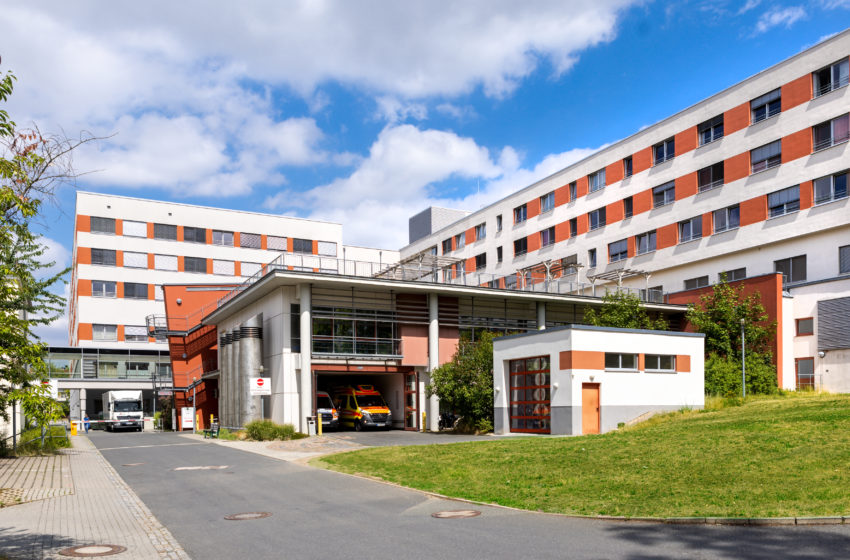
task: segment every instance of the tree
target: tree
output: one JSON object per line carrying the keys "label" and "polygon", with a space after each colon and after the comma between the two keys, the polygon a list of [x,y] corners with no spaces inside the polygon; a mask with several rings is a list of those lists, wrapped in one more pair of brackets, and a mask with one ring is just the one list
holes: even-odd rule
{"label": "tree", "polygon": [[741,393],[741,359],[742,353],[741,320],[744,319],[744,334],[746,341],[746,353],[747,385],[749,393],[774,393],[777,387],[775,368],[772,364],[772,350],[776,323],[771,322],[757,292],[745,297],[743,293],[743,286],[731,286],[721,277],[721,282],[714,285],[712,292],[701,297],[698,303],[690,305],[685,317],[698,332],[705,334],[706,372],[706,394],[732,395]]}
{"label": "tree", "polygon": [[428,396],[437,395],[442,403],[463,417],[462,422],[471,428],[481,431],[491,431],[493,424],[493,340],[498,334],[486,331],[477,334],[474,341],[467,337],[461,337],[457,350],[452,360],[435,369],[431,374],[431,380],[426,388]]}
{"label": "tree", "polygon": [[[32,331],[36,326],[49,324],[64,311],[64,298],[50,291],[69,270],[46,276],[42,273],[56,264],[41,261],[47,248],[40,240],[41,236],[33,232],[32,226],[44,201],[51,200],[55,190],[61,183],[73,183],[75,176],[69,154],[78,146],[93,139],[70,140],[61,136],[43,136],[36,128],[19,130],[4,109],[0,109],[0,350],[0,416],[8,417],[7,409],[11,401],[20,401],[26,414],[42,426],[57,417],[59,411],[40,383],[48,374],[45,361],[46,347]],[[15,76],[8,72],[0,77],[0,102],[6,102],[13,91]]]}
{"label": "tree", "polygon": [[636,295],[622,291],[608,292],[603,298],[603,305],[598,308],[587,308],[584,317],[585,323],[595,326],[627,328],[635,329],[664,330],[668,328],[667,322],[661,316],[652,318]]}

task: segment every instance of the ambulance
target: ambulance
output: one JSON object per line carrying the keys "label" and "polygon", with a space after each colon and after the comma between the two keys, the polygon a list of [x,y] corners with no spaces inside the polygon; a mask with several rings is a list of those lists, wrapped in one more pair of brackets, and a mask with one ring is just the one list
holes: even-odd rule
{"label": "ambulance", "polygon": [[371,385],[358,385],[354,387],[345,387],[337,388],[334,392],[334,402],[339,413],[339,421],[341,426],[351,427],[358,431],[368,428],[381,428],[389,431],[392,425],[391,411],[379,392]]}

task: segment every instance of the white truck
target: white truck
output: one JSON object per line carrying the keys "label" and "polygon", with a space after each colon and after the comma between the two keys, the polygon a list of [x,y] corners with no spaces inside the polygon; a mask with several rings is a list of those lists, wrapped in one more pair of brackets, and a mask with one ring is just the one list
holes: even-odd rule
{"label": "white truck", "polygon": [[142,396],[142,390],[122,390],[120,391],[107,391],[103,393],[103,411],[102,415],[107,431],[122,429],[135,430],[141,432],[144,426],[144,418]]}

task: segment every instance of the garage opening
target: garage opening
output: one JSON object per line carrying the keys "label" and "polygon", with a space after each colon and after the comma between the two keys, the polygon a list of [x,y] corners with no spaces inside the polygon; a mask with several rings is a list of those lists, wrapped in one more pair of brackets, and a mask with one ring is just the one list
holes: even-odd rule
{"label": "garage opening", "polygon": [[[379,393],[389,408],[392,420],[391,429],[419,430],[418,410],[419,412],[417,374],[411,371],[373,372],[330,371],[314,371],[314,413],[319,410],[319,398],[324,392],[333,399],[338,389],[347,387],[370,386]],[[351,421],[340,417],[340,430],[354,429]],[[324,426],[329,426],[325,421]]]}

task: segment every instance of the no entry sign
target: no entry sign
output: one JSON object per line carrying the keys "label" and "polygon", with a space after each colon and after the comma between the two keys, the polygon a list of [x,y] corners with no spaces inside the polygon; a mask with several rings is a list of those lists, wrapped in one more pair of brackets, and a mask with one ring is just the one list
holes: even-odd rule
{"label": "no entry sign", "polygon": [[251,395],[254,396],[271,395],[271,379],[267,377],[260,377],[258,378],[251,378]]}

